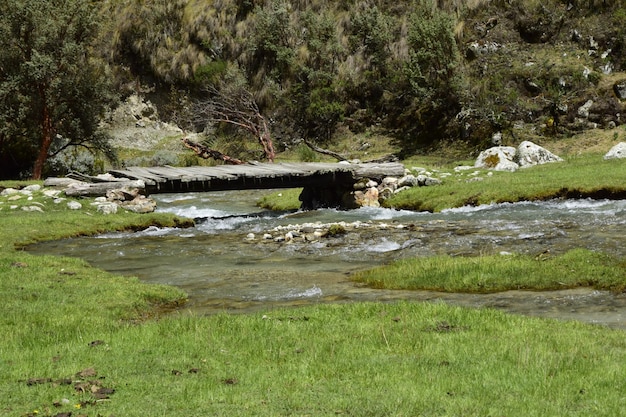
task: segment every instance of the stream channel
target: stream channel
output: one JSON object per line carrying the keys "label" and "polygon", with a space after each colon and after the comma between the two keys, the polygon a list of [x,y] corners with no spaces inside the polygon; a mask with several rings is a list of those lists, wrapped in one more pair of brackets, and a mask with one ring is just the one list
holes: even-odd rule
{"label": "stream channel", "polygon": [[[424,257],[438,254],[463,255],[521,253],[537,256],[553,256],[578,247],[600,251],[622,258],[626,257],[626,200],[561,200],[488,205],[447,210],[441,213],[401,211],[379,208],[364,208],[348,211],[328,209],[290,213],[267,212],[254,205],[267,190],[155,195],[159,210],[197,219],[196,227],[189,229],[150,228],[140,232],[113,233],[44,243],[29,247],[30,252],[80,257],[94,266],[111,272],[139,277],[142,281],[178,286],[189,294],[188,310],[197,313],[268,311],[280,307],[332,302],[413,300],[443,302],[472,307],[492,307],[513,313],[595,323],[626,330],[626,294],[618,294],[586,288],[545,292],[511,291],[494,294],[454,294],[425,291],[405,291],[372,289],[350,281],[350,273],[407,257]],[[337,237],[312,238],[314,231],[338,222],[345,222],[347,233]],[[295,239],[282,240],[289,231],[296,233]]]}

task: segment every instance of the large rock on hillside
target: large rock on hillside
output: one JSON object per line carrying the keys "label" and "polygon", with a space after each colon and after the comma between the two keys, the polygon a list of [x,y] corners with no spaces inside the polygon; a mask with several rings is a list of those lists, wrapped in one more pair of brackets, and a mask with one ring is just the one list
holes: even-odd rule
{"label": "large rock on hillside", "polygon": [[563,159],[544,148],[529,141],[524,141],[519,145],[517,149],[513,147],[499,146],[493,147],[481,152],[475,163],[475,167],[485,169],[514,172],[521,167],[526,167],[553,162],[559,162]]}
{"label": "large rock on hillside", "polygon": [[621,100],[626,100],[626,80],[622,80],[615,82],[613,86],[613,90],[617,98]]}
{"label": "large rock on hillside", "polygon": [[177,126],[161,121],[156,106],[149,101],[137,95],[132,95],[116,109],[112,113],[102,126],[112,137],[111,145],[118,148],[123,148],[145,150],[152,150],[165,138],[181,135],[184,132]]}
{"label": "large rock on hillside", "polygon": [[521,168],[542,164],[554,162],[560,162],[564,160],[544,148],[529,141],[524,141],[518,146],[516,156],[516,161]]}
{"label": "large rock on hillside", "polygon": [[620,142],[609,150],[604,156],[605,161],[606,160],[611,159],[622,158],[626,158],[626,142]]}
{"label": "large rock on hillside", "polygon": [[475,163],[475,167],[485,169],[500,171],[506,171],[515,172],[520,166],[514,161],[516,153],[516,149],[514,147],[502,146],[497,146],[488,149],[480,153]]}

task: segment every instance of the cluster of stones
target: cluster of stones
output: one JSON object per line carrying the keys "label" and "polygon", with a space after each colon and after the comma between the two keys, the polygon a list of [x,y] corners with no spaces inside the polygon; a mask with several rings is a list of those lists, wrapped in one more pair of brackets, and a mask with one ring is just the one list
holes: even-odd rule
{"label": "cluster of stones", "polygon": [[[4,209],[4,204],[7,203],[10,210],[15,210],[19,208],[25,211],[39,212],[43,212],[45,206],[39,202],[33,201],[35,196],[39,193],[46,197],[54,199],[55,203],[59,204],[63,200],[58,198],[58,193],[54,190],[49,190],[43,189],[40,185],[36,184],[34,185],[30,185],[21,189],[7,188],[0,192],[0,197],[4,197],[0,202],[0,210]],[[18,204],[25,200],[26,204]]]}
{"label": "cluster of stones", "polygon": [[523,141],[517,148],[509,146],[496,146],[481,152],[475,163],[474,168],[490,169],[497,171],[508,171],[513,172],[521,168],[542,164],[563,161],[563,159],[540,146],[528,141]]}
{"label": "cluster of stones", "polygon": [[[559,162],[563,161],[563,159],[540,146],[528,141],[523,141],[517,148],[508,146],[496,146],[481,152],[473,167],[457,167],[457,170],[477,168],[499,171],[508,171],[513,172],[519,169],[547,163]],[[622,158],[626,157],[626,142],[620,142],[613,147],[610,151],[605,154],[604,159]]]}
{"label": "cluster of stones", "polygon": [[366,222],[357,221],[353,222],[342,222],[326,223],[317,222],[292,225],[278,226],[264,233],[260,237],[253,233],[249,233],[245,239],[249,241],[255,241],[260,240],[268,242],[286,243],[303,242],[313,242],[318,241],[324,238],[329,238],[343,235],[352,231],[377,228],[377,230],[400,229],[406,229],[408,226],[401,224],[394,224]]}
{"label": "cluster of stones", "polygon": [[85,182],[70,178],[49,178],[45,180],[44,185],[60,189],[66,196],[78,197],[91,196],[94,192],[93,185],[99,185],[101,189],[101,195],[95,198],[93,204],[100,213],[107,214],[116,213],[119,208],[138,213],[147,213],[155,211],[156,207],[156,202],[151,198],[140,193],[145,187],[144,181],[118,181],[109,174],[101,174],[96,177],[105,182],[95,184]]}
{"label": "cluster of stones", "polygon": [[[68,197],[72,188],[79,182],[72,180],[60,181],[56,179],[54,186],[34,184],[20,189],[6,188],[0,192],[0,197],[4,197],[0,202],[0,211],[4,208],[6,203],[9,210],[20,209],[24,211],[39,212],[44,212],[46,205],[34,200],[41,197],[51,199],[54,204],[65,204],[68,209],[73,210],[83,209],[84,203]],[[97,197],[88,204],[99,212],[105,214],[116,213],[119,207],[129,211],[144,213],[154,211],[156,207],[155,201],[139,194],[139,189],[121,189],[107,191],[106,197]]]}
{"label": "cluster of stones", "polygon": [[379,182],[369,179],[364,179],[353,185],[354,190],[352,194],[357,206],[362,207],[380,207],[380,203],[394,194],[405,190],[412,187],[425,186],[429,186],[441,184],[441,180],[433,177],[431,173],[422,168],[414,168],[413,171],[417,171],[417,176],[410,173],[400,178],[394,177],[385,177]]}

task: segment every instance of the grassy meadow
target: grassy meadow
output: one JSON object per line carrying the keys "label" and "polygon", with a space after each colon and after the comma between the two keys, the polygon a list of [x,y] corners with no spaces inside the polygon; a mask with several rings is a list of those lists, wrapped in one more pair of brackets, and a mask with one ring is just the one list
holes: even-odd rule
{"label": "grassy meadow", "polygon": [[[83,198],[81,210],[72,210],[37,191],[30,195],[0,197],[0,352],[0,415],[13,417],[38,416],[301,416],[617,416],[626,408],[626,332],[600,326],[512,315],[489,309],[470,309],[438,303],[351,303],[273,310],[253,314],[198,317],[185,312],[185,294],[175,288],[141,283],[137,278],[112,275],[74,258],[30,255],[23,247],[38,241],[127,229],[136,230],[151,226],[190,227],[190,221],[163,214],[99,213]],[[584,286],[624,291],[624,261],[582,250],[541,261],[513,255],[498,263],[493,259],[435,258],[419,263],[396,264],[364,273],[370,285],[388,288],[436,288],[451,291],[499,291],[511,288],[543,289]],[[476,203],[512,198],[547,197],[564,188],[592,193],[601,189],[624,193],[626,163],[580,157],[558,164],[510,173],[496,173],[474,183],[453,175],[440,187],[418,188],[415,192],[440,193],[431,210],[460,203],[477,193]],[[284,202],[297,197],[297,191],[281,191]],[[504,273],[516,277],[506,284],[500,278]],[[540,180],[541,186],[528,190],[528,185]],[[563,282],[564,274],[572,277],[572,282]],[[462,195],[448,196],[452,188]],[[5,182],[0,187],[19,185]],[[442,282],[453,283],[444,289]],[[35,206],[42,210],[22,209]]]}

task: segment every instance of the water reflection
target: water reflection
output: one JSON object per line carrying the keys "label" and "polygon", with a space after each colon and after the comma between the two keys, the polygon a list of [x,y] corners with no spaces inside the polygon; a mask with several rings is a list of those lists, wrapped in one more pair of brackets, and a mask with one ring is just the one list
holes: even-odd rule
{"label": "water reflection", "polygon": [[[554,201],[539,203],[498,204],[450,210],[438,214],[366,208],[350,211],[326,210],[278,214],[263,211],[254,205],[261,192],[230,192],[157,196],[159,210],[202,219],[194,229],[167,229],[151,228],[138,233],[113,233],[91,238],[80,238],[37,245],[32,251],[81,257],[98,267],[117,273],[135,275],[145,281],[179,286],[190,294],[189,309],[202,313],[221,311],[241,312],[324,302],[348,302],[368,300],[390,301],[399,299],[440,300],[462,305],[494,307],[517,313],[578,320],[626,328],[626,296],[585,289],[544,293],[514,291],[488,295],[446,294],[429,292],[372,290],[349,281],[349,273],[405,257],[423,257],[437,254],[466,255],[508,253],[538,254],[548,251],[555,255],[579,247],[606,252],[619,257],[625,257],[626,201]],[[349,233],[339,237],[307,240],[300,237],[335,222],[344,222]],[[284,239],[285,234],[299,232],[300,239]]]}

